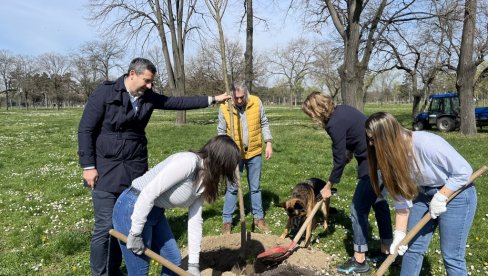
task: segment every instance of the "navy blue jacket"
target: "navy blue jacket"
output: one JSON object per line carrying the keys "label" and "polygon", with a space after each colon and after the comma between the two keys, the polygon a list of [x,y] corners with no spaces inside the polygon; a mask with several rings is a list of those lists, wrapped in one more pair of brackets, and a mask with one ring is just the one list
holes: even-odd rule
{"label": "navy blue jacket", "polygon": [[139,110],[136,116],[124,83],[125,75],[114,81],[107,81],[97,87],[89,98],[80,121],[78,132],[78,148],[79,162],[81,167],[96,166],[99,176],[94,189],[116,193],[120,193],[131,184],[132,180],[144,174],[148,169],[148,161],[147,142],[145,130],[154,109],[184,110],[208,107],[208,97],[204,96],[178,97],[169,97],[158,94],[151,90],[146,90],[143,96],[139,98]]}
{"label": "navy blue jacket", "polygon": [[367,157],[367,143],[365,131],[365,122],[367,118],[365,115],[353,107],[345,105],[338,105],[331,115],[325,129],[332,141],[333,165],[332,171],[329,177],[329,181],[333,183],[339,183],[346,163],[346,150],[353,152],[358,164],[358,179],[369,175]]}

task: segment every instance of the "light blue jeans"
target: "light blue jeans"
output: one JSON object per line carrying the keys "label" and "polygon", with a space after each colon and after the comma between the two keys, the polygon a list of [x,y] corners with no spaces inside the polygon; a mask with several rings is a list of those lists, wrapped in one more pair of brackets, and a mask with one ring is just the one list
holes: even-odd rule
{"label": "light blue jeans", "polygon": [[[472,185],[465,190],[457,195],[447,206],[447,211],[434,220],[430,220],[409,243],[409,247],[403,258],[401,269],[401,275],[407,276],[418,275],[421,271],[424,255],[428,248],[434,231],[438,226],[441,246],[441,252],[446,270],[447,275],[457,276],[468,275],[466,266],[465,255],[465,251],[468,235],[472,225],[477,203],[477,196],[475,187]],[[410,212],[408,224],[408,231],[414,227],[429,210],[429,204],[433,196],[437,192],[437,188],[422,187],[422,190],[414,201]]]}
{"label": "light blue jeans", "polygon": [[375,212],[375,216],[378,226],[381,243],[387,245],[391,244],[392,240],[392,226],[390,213],[387,198],[379,200],[372,187],[369,176],[364,176],[358,180],[354,194],[351,207],[351,217],[353,236],[354,252],[367,252],[368,250],[369,223],[368,216],[372,206]]}
{"label": "light blue jeans", "polygon": [[[247,173],[247,181],[249,185],[250,194],[251,200],[252,212],[254,219],[262,219],[264,216],[262,205],[262,196],[260,188],[260,179],[261,175],[262,159],[261,155],[259,155],[249,159],[242,160],[239,166],[241,177],[245,166]],[[232,223],[232,218],[236,207],[237,195],[238,190],[236,186],[228,182],[227,188],[223,210],[223,223]],[[242,186],[242,180],[241,183]]]}
{"label": "light blue jeans", "polygon": [[[181,264],[181,255],[178,247],[168,222],[164,214],[164,209],[153,207],[147,218],[142,234],[143,240],[146,247],[154,251],[166,259],[178,266]],[[138,195],[130,188],[122,192],[115,205],[113,215],[113,224],[115,229],[127,236],[131,226],[131,218]],[[134,254],[131,250],[127,249],[126,244],[119,241],[120,248],[128,271],[128,275],[132,276],[139,275],[147,276],[149,269],[149,262],[150,260],[147,256]],[[161,275],[178,275],[166,268],[163,268]]]}

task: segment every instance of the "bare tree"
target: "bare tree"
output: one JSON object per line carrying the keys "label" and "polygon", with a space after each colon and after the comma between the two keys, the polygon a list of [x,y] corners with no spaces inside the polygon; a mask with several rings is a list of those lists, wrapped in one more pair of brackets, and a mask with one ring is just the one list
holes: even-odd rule
{"label": "bare tree", "polygon": [[5,93],[6,97],[6,108],[8,111],[9,105],[9,92],[12,92],[16,90],[12,87],[12,74],[15,68],[14,65],[15,60],[12,54],[8,52],[5,50],[0,50],[0,72],[3,89],[0,89],[0,93]]}
{"label": "bare tree", "polygon": [[57,109],[61,109],[62,102],[64,99],[64,95],[67,91],[67,85],[70,78],[69,70],[70,66],[69,59],[66,57],[58,54],[52,53],[46,53],[39,57],[40,70],[46,73],[50,78],[53,90],[53,94]]}
{"label": "bare tree", "polygon": [[164,57],[162,53],[158,47],[153,47],[147,53],[150,60],[153,62],[157,69],[157,71],[155,79],[155,83],[154,85],[157,91],[161,91],[162,92],[164,87],[168,85],[168,81],[167,76],[165,64]]}
{"label": "bare tree", "polygon": [[204,0],[212,17],[216,22],[219,35],[219,47],[221,59],[222,73],[226,90],[229,91],[230,85],[229,87],[227,64],[225,41],[224,33],[222,25],[222,18],[224,14],[227,7],[227,0]]}
{"label": "bare tree", "polygon": [[[434,42],[429,32],[416,36],[409,31],[408,28],[402,29],[393,27],[389,36],[379,42],[384,45],[378,50],[386,55],[381,60],[387,61],[382,69],[377,71],[380,72],[396,69],[404,71],[408,75],[411,85],[411,95],[408,96],[411,101],[413,97],[412,113],[412,117],[416,116],[419,110],[419,105],[423,98],[426,99],[430,90],[430,86],[437,74],[443,67],[440,63],[440,56],[443,50],[440,43],[444,41],[442,34],[439,42]],[[437,24],[429,24],[431,29]],[[422,89],[419,89],[420,86],[419,81],[423,84]]]}
{"label": "bare tree", "polygon": [[[228,67],[228,73],[230,77],[230,81],[232,82],[238,79],[246,79],[245,66],[245,55],[241,46],[238,41],[233,41],[226,39],[226,49],[227,51],[226,56]],[[252,65],[251,68],[252,71]]]}
{"label": "bare tree", "polygon": [[105,78],[101,74],[97,67],[96,61],[90,58],[80,54],[76,54],[71,57],[71,67],[72,75],[74,79],[77,83],[76,89],[79,95],[86,101],[87,99],[95,89],[97,84]]}
{"label": "bare tree", "polygon": [[[481,13],[477,14],[478,1],[472,1],[466,0],[464,6],[459,2],[455,1],[440,1],[444,6],[449,8],[452,12],[444,14],[445,22],[440,29],[444,34],[446,38],[446,42],[442,47],[445,56],[444,67],[452,72],[456,72],[456,88],[459,94],[461,103],[460,110],[461,128],[461,132],[467,135],[476,135],[476,127],[474,117],[474,90],[476,71],[477,65],[482,65],[488,50],[488,20],[485,1],[480,1],[480,6]],[[463,27],[460,26],[463,21]]]}
{"label": "bare tree", "polygon": [[[347,104],[363,110],[364,104],[364,80],[374,50],[381,35],[390,28],[391,25],[424,18],[431,16],[414,7],[416,0],[403,1],[399,5],[397,1],[380,0],[376,1],[350,0],[307,0],[305,5],[307,14],[306,17],[308,25],[316,29],[323,24],[332,23],[337,31],[343,44],[344,51],[343,63],[339,69],[339,73],[341,78],[341,93],[343,101]],[[297,7],[304,4],[297,3]],[[296,1],[292,0],[292,4]]]}
{"label": "bare tree", "polygon": [[[217,25],[219,36],[219,44],[221,60],[222,72],[224,83],[226,90],[230,95],[230,88],[228,78],[227,62],[226,53],[225,40],[224,33],[222,25],[222,18],[225,12],[227,6],[228,0],[205,0],[205,2],[211,15],[214,19]],[[237,175],[236,179],[236,183],[238,188],[238,197],[240,214],[241,232],[241,245],[240,256],[242,257],[244,253],[244,245],[246,241],[246,224],[245,220],[244,207],[243,196],[240,179],[239,166],[237,166],[235,170]],[[236,135],[234,127],[234,114],[232,104],[230,100],[227,103],[230,118],[229,121],[229,125],[232,139],[236,140],[235,139]]]}
{"label": "bare tree", "polygon": [[200,93],[204,91],[225,91],[220,61],[220,53],[209,43],[203,42],[198,53],[189,60],[187,67],[188,68],[187,75],[187,80],[189,91],[196,93]]}
{"label": "bare tree", "polygon": [[311,77],[323,90],[327,90],[331,96],[337,101],[340,96],[340,91],[341,87],[340,82],[340,77],[337,70],[338,68],[337,64],[341,63],[340,62],[340,56],[333,50],[328,46],[328,43],[319,43],[319,44],[314,53],[314,60],[313,60],[310,72]]}
{"label": "bare tree", "polygon": [[[185,95],[185,45],[188,34],[193,28],[190,20],[195,11],[196,0],[127,0],[90,0],[91,13],[91,19],[101,23],[108,23],[105,29],[108,33],[126,34],[126,44],[141,39],[144,46],[150,43],[152,32],[156,30],[161,44],[168,77],[167,82],[170,94],[180,96]],[[186,111],[177,111],[176,120],[177,125],[186,123]]]}
{"label": "bare tree", "polygon": [[476,64],[473,59],[474,47],[474,39],[476,28],[475,24],[476,20],[476,12],[477,0],[466,0],[465,3],[464,24],[463,28],[459,61],[457,69],[457,78],[456,85],[460,98],[460,116],[461,120],[460,131],[465,135],[471,136],[476,135],[476,126],[474,114],[474,105],[473,101],[474,95],[474,79],[476,71]]}
{"label": "bare tree", "polygon": [[252,86],[254,78],[253,73],[253,32],[254,28],[253,23],[253,15],[254,17],[253,8],[253,0],[244,0],[246,19],[246,50],[244,55],[245,57],[245,79],[246,85],[251,92],[252,90]]}
{"label": "bare tree", "polygon": [[35,59],[31,57],[25,56],[17,56],[15,59],[15,70],[13,74],[13,78],[17,89],[21,94],[22,100],[24,104],[27,109],[29,108],[29,101],[33,95],[31,95],[37,93],[35,86],[33,82],[33,77],[38,71],[38,65]]}
{"label": "bare tree", "polygon": [[104,80],[110,80],[110,70],[117,67],[120,68],[120,64],[118,63],[123,57],[124,52],[124,48],[117,44],[117,40],[109,37],[104,40],[87,42],[81,48],[81,53],[92,62],[97,65],[93,69],[97,70],[102,75]]}
{"label": "bare tree", "polygon": [[303,87],[303,82],[305,78],[310,71],[313,61],[315,46],[309,41],[302,38],[300,39],[290,41],[285,48],[276,50],[275,54],[270,55],[268,62],[270,64],[268,69],[270,74],[283,77],[288,86],[289,92],[289,102],[291,105],[296,104],[300,89]]}

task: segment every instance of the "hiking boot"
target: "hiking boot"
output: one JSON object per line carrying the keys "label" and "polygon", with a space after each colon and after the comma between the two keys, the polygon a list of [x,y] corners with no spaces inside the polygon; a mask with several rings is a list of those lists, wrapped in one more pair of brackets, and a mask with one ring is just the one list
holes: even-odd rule
{"label": "hiking boot", "polygon": [[230,223],[224,223],[223,226],[223,235],[226,235],[231,234],[232,226],[232,224]]}
{"label": "hiking boot", "polygon": [[264,219],[255,219],[254,222],[255,227],[261,231],[262,232],[266,234],[271,232],[269,227],[266,224]]}
{"label": "hiking boot", "polygon": [[342,274],[351,274],[364,273],[368,272],[370,268],[369,267],[368,263],[365,261],[362,263],[357,262],[355,258],[351,257],[352,258],[341,266],[337,267],[337,271]]}

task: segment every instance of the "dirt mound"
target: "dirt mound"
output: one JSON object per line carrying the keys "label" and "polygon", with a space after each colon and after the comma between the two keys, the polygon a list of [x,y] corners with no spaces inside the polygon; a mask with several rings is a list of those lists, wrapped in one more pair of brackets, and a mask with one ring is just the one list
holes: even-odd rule
{"label": "dirt mound", "polygon": [[[227,275],[336,275],[336,269],[331,265],[335,262],[333,257],[319,250],[299,248],[288,257],[280,263],[271,266],[256,259],[256,256],[266,250],[279,246],[287,247],[291,244],[291,239],[280,239],[278,236],[248,232],[246,245],[241,248],[241,234],[237,233],[229,235],[209,236],[203,238],[202,245],[202,250],[200,256],[200,267],[202,272],[202,276]],[[184,258],[183,262],[186,263],[187,259],[187,252],[186,249],[182,252]]]}

